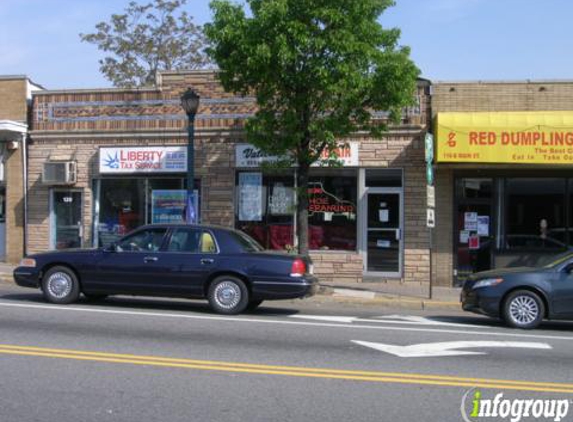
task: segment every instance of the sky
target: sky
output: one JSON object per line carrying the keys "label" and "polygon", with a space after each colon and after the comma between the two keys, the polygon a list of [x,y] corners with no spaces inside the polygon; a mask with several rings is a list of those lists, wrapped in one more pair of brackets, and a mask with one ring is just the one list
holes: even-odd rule
{"label": "sky", "polygon": [[[421,71],[421,76],[433,81],[524,80],[573,79],[573,36],[571,20],[573,13],[573,0],[396,0],[396,4],[382,15],[380,22],[384,27],[397,27],[401,29],[400,44],[411,47],[411,56]],[[106,20],[114,13],[122,13],[129,0],[0,0],[0,75],[26,75],[33,81],[48,89],[83,88],[106,88],[112,85],[100,74],[98,62],[104,55],[94,46],[80,41],[79,34],[92,32],[97,23]],[[199,25],[210,20],[209,0],[188,0],[186,8]]]}

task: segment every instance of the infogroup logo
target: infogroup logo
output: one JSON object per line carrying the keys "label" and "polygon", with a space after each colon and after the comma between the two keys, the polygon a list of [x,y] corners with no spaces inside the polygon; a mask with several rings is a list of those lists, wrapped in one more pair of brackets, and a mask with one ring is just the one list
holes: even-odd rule
{"label": "infogroup logo", "polygon": [[473,422],[483,420],[508,420],[511,422],[518,422],[528,420],[550,421],[557,422],[561,421],[568,415],[571,402],[569,399],[558,399],[504,398],[504,393],[498,393],[490,398],[485,398],[483,394],[480,390],[474,388],[466,392],[463,397],[460,410],[462,417],[465,422]]}

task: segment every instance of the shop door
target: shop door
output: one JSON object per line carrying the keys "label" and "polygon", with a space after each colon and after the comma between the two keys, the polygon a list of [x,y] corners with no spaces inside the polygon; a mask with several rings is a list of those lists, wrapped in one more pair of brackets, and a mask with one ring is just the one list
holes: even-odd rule
{"label": "shop door", "polygon": [[51,225],[50,248],[56,249],[78,248],[82,246],[83,233],[82,220],[82,192],[69,190],[53,190],[51,197]]}
{"label": "shop door", "polygon": [[402,269],[403,234],[402,201],[402,190],[392,190],[377,188],[369,188],[366,193],[366,205],[367,214],[365,239],[366,243],[365,252],[365,266],[367,274],[377,275],[389,277],[401,277]]}
{"label": "shop door", "polygon": [[473,273],[492,269],[492,250],[494,237],[492,231],[492,213],[490,204],[464,204],[458,206],[458,220],[455,240],[457,245],[457,280],[458,284],[463,284],[467,277]]}

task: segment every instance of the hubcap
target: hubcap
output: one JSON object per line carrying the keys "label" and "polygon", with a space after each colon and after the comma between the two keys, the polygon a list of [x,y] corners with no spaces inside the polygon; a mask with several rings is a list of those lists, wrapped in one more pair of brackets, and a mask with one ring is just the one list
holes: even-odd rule
{"label": "hubcap", "polygon": [[531,323],[537,319],[539,314],[539,308],[537,303],[532,297],[528,296],[518,296],[512,300],[510,304],[510,314],[512,319],[519,324],[523,325]]}
{"label": "hubcap", "polygon": [[242,294],[240,289],[238,285],[232,282],[226,281],[218,284],[215,289],[215,300],[219,306],[225,309],[231,309],[237,306],[241,299]]}
{"label": "hubcap", "polygon": [[67,274],[62,272],[57,272],[50,276],[47,283],[47,287],[51,295],[55,297],[60,299],[65,297],[70,294],[73,284],[71,277]]}

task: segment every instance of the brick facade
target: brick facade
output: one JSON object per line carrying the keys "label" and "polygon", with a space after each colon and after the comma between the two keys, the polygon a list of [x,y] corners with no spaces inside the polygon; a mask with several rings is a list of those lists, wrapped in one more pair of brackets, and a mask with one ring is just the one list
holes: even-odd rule
{"label": "brick facade", "polygon": [[17,263],[24,254],[24,188],[23,157],[24,151],[23,140],[26,134],[28,119],[28,100],[31,84],[26,76],[0,76],[0,145],[3,151],[4,179],[0,184],[5,200],[5,239],[0,239],[4,244],[5,255],[1,258],[10,263]]}
{"label": "brick facade", "polygon": [[[491,82],[437,82],[432,85],[432,117],[441,112],[491,112],[514,111],[573,111],[573,81],[493,81]],[[451,164],[443,163],[436,166],[436,212],[437,220],[433,254],[432,258],[434,277],[438,285],[451,286],[454,282],[455,261],[454,254],[454,182],[456,172],[466,172],[477,177],[485,171],[489,174],[527,169],[534,171],[541,168],[541,172],[545,174],[555,168],[550,166],[475,164]]]}
{"label": "brick facade", "polygon": [[[243,131],[244,121],[257,109],[253,98],[238,97],[223,91],[213,72],[191,71],[187,72],[166,72],[159,75],[159,86],[155,89],[124,89],[49,91],[38,93],[33,99],[31,143],[29,151],[29,192],[32,199],[29,209],[29,250],[34,253],[49,248],[50,227],[49,214],[49,198],[51,186],[44,185],[40,179],[45,161],[76,161],[78,165],[78,180],[71,188],[84,192],[83,214],[84,246],[92,245],[93,204],[92,180],[100,177],[98,166],[98,149],[103,146],[187,145],[186,118],[180,106],[180,94],[190,86],[202,97],[195,124],[195,175],[201,179],[202,219],[204,223],[232,226],[234,222],[235,162],[235,144],[247,141]],[[427,282],[429,277],[429,252],[427,231],[425,227],[425,208],[424,137],[429,114],[428,84],[421,81],[418,94],[419,105],[404,113],[403,125],[392,127],[383,139],[377,140],[358,134],[347,141],[359,141],[360,168],[401,168],[404,173],[404,257],[402,281],[421,283]],[[327,251],[313,254],[316,272],[323,281],[344,282],[361,282],[363,273],[363,256],[360,251],[352,252]]]}

